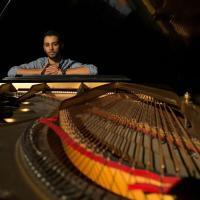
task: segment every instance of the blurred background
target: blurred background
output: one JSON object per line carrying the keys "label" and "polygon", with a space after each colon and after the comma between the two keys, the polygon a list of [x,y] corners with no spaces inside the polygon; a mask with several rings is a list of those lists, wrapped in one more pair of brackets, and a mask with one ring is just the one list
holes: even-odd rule
{"label": "blurred background", "polygon": [[[191,10],[182,0],[180,4],[172,5],[172,1],[151,1],[157,10],[153,13],[148,5],[149,0],[140,1],[140,0],[73,0],[47,0],[37,1],[31,0],[27,1],[15,0],[1,0],[0,5],[0,38],[1,42],[0,55],[1,78],[7,76],[7,71],[11,66],[29,62],[39,57],[44,56],[42,46],[42,34],[48,30],[56,30],[63,33],[65,42],[64,54],[66,58],[70,58],[85,63],[92,63],[98,66],[99,74],[121,74],[132,78],[134,82],[144,83],[151,85],[158,85],[175,89],[180,95],[186,91],[194,93],[199,93],[199,87],[200,83],[198,71],[200,46],[198,34],[193,34],[190,38],[177,24],[173,25],[179,34],[174,33],[167,25],[161,29],[157,27],[158,21],[163,22],[172,22],[175,16],[180,25],[184,20],[184,23],[192,20],[194,26],[198,28],[198,22],[195,21],[199,15],[198,9],[195,13],[194,9],[197,5],[195,0],[189,1],[193,4]],[[186,11],[180,5],[187,9],[188,13],[179,13]],[[189,10],[196,15],[194,16],[189,15]],[[163,6],[164,2],[168,2],[167,6]],[[186,35],[187,40],[181,36],[180,31],[184,37]],[[179,16],[187,16],[187,18],[182,18]],[[166,35],[166,30],[169,31]]]}

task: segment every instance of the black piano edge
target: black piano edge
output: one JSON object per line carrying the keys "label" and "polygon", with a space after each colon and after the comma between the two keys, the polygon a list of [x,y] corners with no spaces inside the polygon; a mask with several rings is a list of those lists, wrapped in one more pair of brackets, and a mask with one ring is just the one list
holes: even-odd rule
{"label": "black piano edge", "polygon": [[45,75],[43,76],[23,76],[9,77],[5,77],[0,81],[3,83],[8,83],[12,82],[19,83],[32,82],[30,83],[47,82],[132,82],[132,79],[126,76],[122,75],[67,75],[69,76],[63,75]]}

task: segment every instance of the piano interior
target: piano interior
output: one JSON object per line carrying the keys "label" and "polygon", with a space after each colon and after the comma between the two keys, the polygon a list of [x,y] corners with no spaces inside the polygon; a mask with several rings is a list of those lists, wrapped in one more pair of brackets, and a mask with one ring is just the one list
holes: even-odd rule
{"label": "piano interior", "polygon": [[[127,199],[180,199],[184,196],[192,196],[190,191],[197,192],[200,174],[200,161],[199,152],[200,148],[199,127],[199,107],[192,102],[188,92],[182,98],[172,91],[133,83],[128,78],[121,76],[98,76],[77,76],[73,77],[53,76],[36,77],[4,78],[0,87],[1,101],[1,164],[1,193],[2,199]],[[72,81],[76,78],[76,82]]]}

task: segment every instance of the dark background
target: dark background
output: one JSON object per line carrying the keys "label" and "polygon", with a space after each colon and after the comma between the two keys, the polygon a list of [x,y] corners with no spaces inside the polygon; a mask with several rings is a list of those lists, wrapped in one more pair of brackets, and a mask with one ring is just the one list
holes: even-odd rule
{"label": "dark background", "polygon": [[169,38],[154,30],[149,26],[145,24],[143,19],[139,17],[137,12],[132,11],[128,16],[124,16],[111,7],[102,0],[58,0],[52,1],[46,0],[36,1],[30,0],[26,1],[12,0],[2,16],[0,20],[0,32],[1,46],[0,55],[1,78],[7,76],[7,72],[10,67],[31,61],[39,57],[44,56],[42,48],[42,36],[45,31],[54,29],[63,33],[65,40],[64,56],[85,63],[92,63],[98,66],[99,74],[122,74],[132,78],[134,82],[163,85],[175,89],[181,94],[187,91],[194,93],[199,93],[199,79],[198,75],[199,59],[198,57],[199,51],[198,39],[190,42],[190,44],[185,44],[180,41]]}

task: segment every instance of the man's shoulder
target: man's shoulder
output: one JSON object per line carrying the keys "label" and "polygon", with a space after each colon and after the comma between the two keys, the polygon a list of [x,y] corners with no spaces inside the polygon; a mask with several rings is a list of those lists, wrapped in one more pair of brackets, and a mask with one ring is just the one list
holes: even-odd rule
{"label": "man's shoulder", "polygon": [[48,61],[47,57],[42,57],[38,58],[34,61],[36,65],[39,65],[44,66]]}
{"label": "man's shoulder", "polygon": [[60,65],[63,66],[67,66],[71,63],[71,59],[67,58],[62,58],[60,62]]}
{"label": "man's shoulder", "polygon": [[34,61],[39,62],[43,62],[41,63],[46,62],[47,58],[48,57],[42,57],[38,58]]}
{"label": "man's shoulder", "polygon": [[36,68],[41,68],[46,64],[47,60],[47,58],[45,57],[41,57],[39,58],[38,58],[27,64],[31,67]]}

